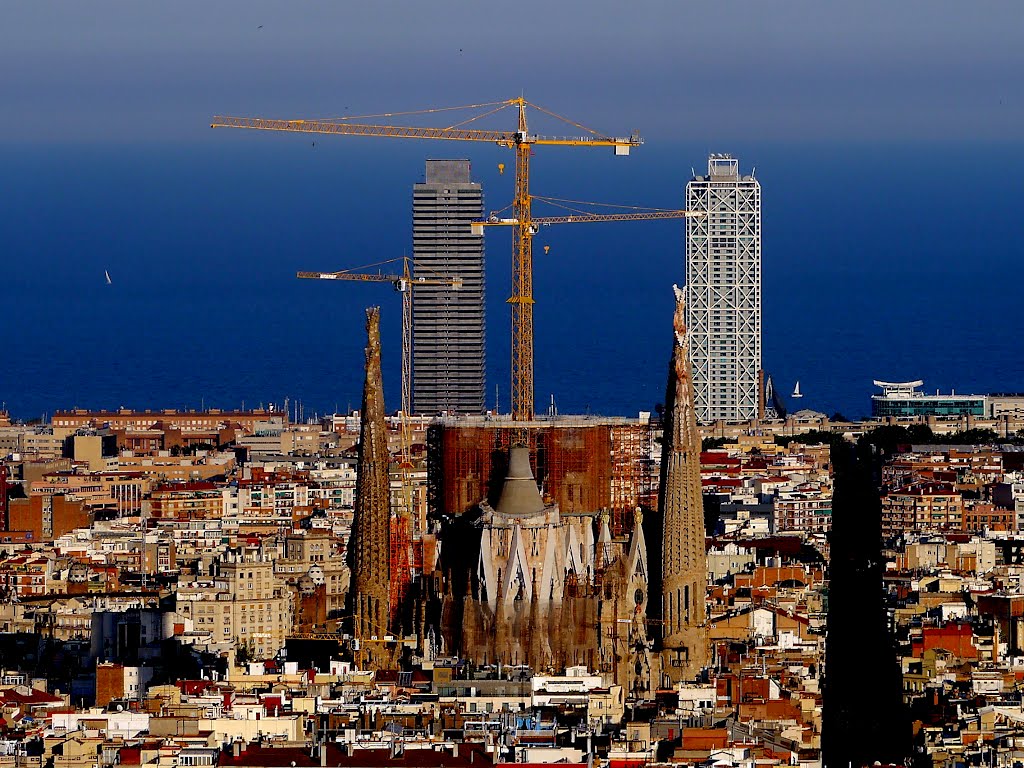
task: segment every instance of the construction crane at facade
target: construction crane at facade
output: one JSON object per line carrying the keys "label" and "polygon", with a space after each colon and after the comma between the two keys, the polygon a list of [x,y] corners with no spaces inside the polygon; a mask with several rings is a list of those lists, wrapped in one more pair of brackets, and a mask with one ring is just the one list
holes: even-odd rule
{"label": "construction crane at facade", "polygon": [[458,290],[462,283],[461,278],[427,278],[412,275],[408,256],[356,268],[364,269],[402,261],[402,274],[365,273],[346,270],[331,272],[319,272],[301,271],[296,274],[298,279],[336,280],[381,283],[391,283],[402,298],[401,405],[401,489],[403,510],[391,519],[390,554],[391,574],[389,603],[393,612],[401,602],[410,581],[410,564],[409,549],[412,537],[412,520],[414,509],[410,471],[412,467],[411,452],[412,435],[410,422],[412,366],[411,362],[413,289],[418,286],[432,285],[443,286]]}
{"label": "construction crane at facade", "polygon": [[352,269],[364,269],[402,261],[402,274],[392,274],[356,272],[350,269],[331,272],[317,272],[303,271],[297,272],[297,279],[335,280],[386,283],[391,283],[402,298],[401,402],[403,463],[409,461],[409,450],[408,417],[411,411],[412,349],[412,313],[413,289],[418,286],[442,286],[457,290],[462,287],[462,278],[428,277],[412,276],[409,257],[403,257]]}
{"label": "construction crane at facade", "polygon": [[[532,259],[532,241],[539,223],[532,219],[529,185],[530,161],[534,146],[595,147],[613,148],[615,155],[628,155],[631,148],[643,144],[636,133],[626,137],[614,137],[601,134],[519,97],[503,101],[454,107],[326,120],[285,120],[248,117],[215,117],[210,126],[289,132],[365,136],[388,138],[427,139],[492,143],[515,151],[515,188],[510,225],[515,227],[513,238],[512,295],[508,301],[512,311],[511,409],[513,419],[526,421],[534,418],[533,268]],[[435,128],[352,122],[360,119],[435,113],[466,109],[483,109],[487,110],[448,127]],[[579,129],[586,135],[572,137],[548,137],[529,133],[526,110],[528,106]],[[489,130],[464,127],[469,123],[509,108],[518,111],[517,127],[512,130]]]}

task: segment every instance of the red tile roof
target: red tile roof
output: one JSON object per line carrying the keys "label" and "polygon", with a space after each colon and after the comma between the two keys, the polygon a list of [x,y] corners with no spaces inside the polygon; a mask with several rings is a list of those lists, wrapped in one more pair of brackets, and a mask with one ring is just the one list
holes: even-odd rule
{"label": "red tile roof", "polygon": [[30,689],[28,694],[21,693],[16,689],[13,688],[0,691],[0,702],[7,704],[13,704],[35,706],[63,703],[61,698],[36,689]]}

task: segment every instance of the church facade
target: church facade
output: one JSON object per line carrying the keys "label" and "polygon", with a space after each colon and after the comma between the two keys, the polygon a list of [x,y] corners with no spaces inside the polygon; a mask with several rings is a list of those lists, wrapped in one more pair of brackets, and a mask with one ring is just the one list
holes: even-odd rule
{"label": "church facade", "polygon": [[557,504],[543,498],[532,472],[528,448],[517,446],[510,449],[508,472],[496,506],[481,502],[477,509],[465,514],[443,534],[441,561],[447,587],[438,635],[451,640],[446,652],[473,660],[476,665],[527,666],[536,671],[557,670],[581,664],[604,675],[608,681],[636,693],[648,691],[657,679],[647,625],[647,604],[649,597],[648,562],[641,515],[637,510],[632,533],[627,538],[613,539],[606,512],[562,514]]}

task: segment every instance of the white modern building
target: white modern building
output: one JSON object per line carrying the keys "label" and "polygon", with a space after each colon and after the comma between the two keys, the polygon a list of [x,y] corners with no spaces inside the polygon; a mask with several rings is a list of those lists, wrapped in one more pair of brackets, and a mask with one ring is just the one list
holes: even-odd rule
{"label": "white modern building", "polygon": [[749,420],[758,417],[760,400],[760,372],[762,367],[761,282],[761,189],[753,175],[740,175],[738,160],[727,154],[713,154],[708,158],[708,175],[694,177],[686,187],[686,209],[703,214],[686,218],[686,322],[688,330],[696,415],[700,422]]}

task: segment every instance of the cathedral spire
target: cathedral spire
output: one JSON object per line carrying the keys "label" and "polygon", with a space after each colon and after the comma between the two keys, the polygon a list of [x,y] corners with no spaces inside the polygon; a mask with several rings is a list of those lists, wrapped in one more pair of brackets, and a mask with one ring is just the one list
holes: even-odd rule
{"label": "cathedral spire", "polygon": [[350,549],[352,576],[352,594],[350,600],[352,606],[354,634],[357,639],[367,639],[374,636],[382,637],[389,629],[390,484],[389,465],[381,367],[379,308],[373,307],[366,310],[367,324],[366,368],[362,404],[354,518]]}
{"label": "cathedral spire", "polygon": [[707,663],[706,614],[706,563],[704,522],[699,460],[701,443],[696,422],[683,293],[678,287],[673,286],[676,300],[674,319],[674,339],[666,397],[659,501],[662,523],[662,670],[673,682],[694,678]]}

